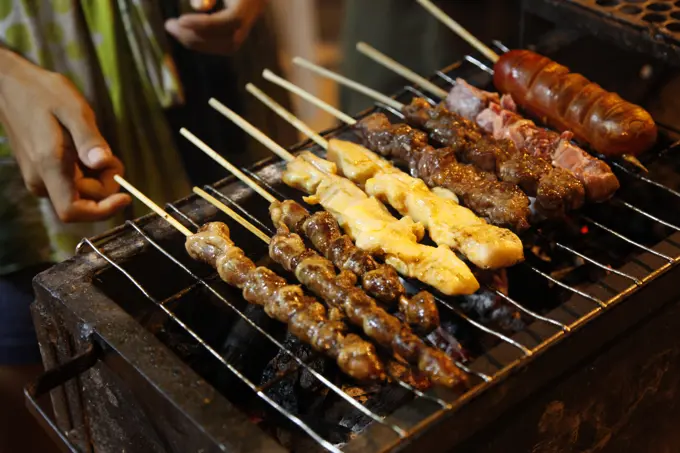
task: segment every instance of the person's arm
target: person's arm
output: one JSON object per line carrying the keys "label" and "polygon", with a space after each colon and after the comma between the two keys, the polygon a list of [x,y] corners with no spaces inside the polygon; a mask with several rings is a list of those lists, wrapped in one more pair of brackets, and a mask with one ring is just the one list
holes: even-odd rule
{"label": "person's arm", "polygon": [[27,188],[36,195],[49,197],[60,219],[66,222],[98,221],[109,217],[131,202],[129,195],[117,193],[119,188],[112,176],[123,173],[123,165],[113,154],[97,128],[94,113],[86,101],[70,81],[60,74],[50,72],[37,66],[11,51],[0,47],[0,120],[8,137],[11,149],[17,161]]}
{"label": "person's arm", "polygon": [[212,14],[198,13],[183,14],[178,18],[168,20],[165,24],[166,31],[172,35],[187,48],[201,52],[220,55],[229,55],[238,50],[247,37],[253,25],[263,12],[268,0],[224,0],[224,8]]}

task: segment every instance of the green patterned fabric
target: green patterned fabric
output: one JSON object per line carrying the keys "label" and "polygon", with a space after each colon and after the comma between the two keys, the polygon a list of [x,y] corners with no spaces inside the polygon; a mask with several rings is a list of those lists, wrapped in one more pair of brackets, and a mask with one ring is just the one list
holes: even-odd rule
{"label": "green patterned fabric", "polygon": [[[5,45],[45,68],[65,75],[75,84],[93,106],[102,133],[126,167],[126,178],[156,202],[165,203],[186,195],[190,188],[162,110],[182,101],[182,88],[169,52],[158,2],[152,0],[0,0],[0,39]],[[121,219],[92,224],[64,224],[59,222],[48,201],[34,199],[26,191],[4,135],[0,129],[0,274],[39,262],[66,259],[81,238],[101,233]],[[132,215],[138,216],[148,211],[140,204],[134,204]]]}

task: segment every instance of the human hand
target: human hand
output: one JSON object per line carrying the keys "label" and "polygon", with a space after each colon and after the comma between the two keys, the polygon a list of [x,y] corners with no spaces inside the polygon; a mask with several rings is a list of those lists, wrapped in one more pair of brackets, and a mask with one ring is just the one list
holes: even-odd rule
{"label": "human hand", "polygon": [[221,55],[229,55],[238,50],[248,35],[253,25],[263,12],[268,0],[224,0],[225,8],[211,14],[197,13],[184,14],[175,19],[169,19],[165,24],[166,31],[172,35],[187,48],[206,53]]}
{"label": "human hand", "polygon": [[65,77],[45,70],[9,51],[0,48],[0,120],[8,136],[10,145],[21,171],[26,186],[35,195],[49,197],[59,218],[65,222],[82,222],[103,220],[111,216],[131,202],[129,195],[118,193],[119,187],[113,178],[115,174],[123,174],[123,165],[112,153],[97,127],[93,111],[79,92]]}

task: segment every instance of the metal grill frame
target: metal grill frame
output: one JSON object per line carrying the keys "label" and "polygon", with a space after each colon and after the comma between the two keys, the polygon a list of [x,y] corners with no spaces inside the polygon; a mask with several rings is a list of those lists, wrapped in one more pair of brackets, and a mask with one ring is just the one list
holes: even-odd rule
{"label": "metal grill frame", "polygon": [[[642,54],[651,55],[676,67],[680,66],[680,30],[673,31],[652,22],[646,22],[639,18],[637,14],[633,17],[610,8],[598,5],[595,0],[522,0],[522,34],[526,20],[523,15],[527,12],[531,13],[558,24],[569,24],[569,28],[580,30],[594,36],[605,37],[610,41],[628,50],[634,50]],[[638,7],[644,13],[646,5],[653,1],[644,0],[635,4],[631,3],[620,2],[623,6]],[[680,17],[674,16],[672,26],[676,27],[680,21]],[[674,15],[678,14],[677,2],[671,5],[675,11]],[[653,14],[655,12],[648,9],[647,13]]]}
{"label": "metal grill frame", "polygon": [[[483,379],[479,385],[461,397],[440,389],[418,397],[388,417],[385,424],[375,423],[364,433],[346,446],[342,451],[417,451],[426,445],[440,449],[447,444],[454,444],[475,432],[479,420],[489,421],[489,416],[472,415],[491,407],[496,415],[528,395],[531,387],[526,382],[546,382],[572,365],[565,357],[577,360],[592,352],[639,320],[641,312],[633,301],[640,299],[640,290],[655,279],[657,290],[669,295],[668,299],[658,298],[644,306],[649,311],[673,300],[673,291],[659,290],[663,286],[672,288],[675,272],[667,273],[678,261],[680,238],[677,227],[667,224],[677,232],[651,249],[647,249],[627,265],[607,276],[586,294],[575,290],[572,299],[547,315],[553,323],[538,319],[524,331],[511,339],[523,348],[506,341],[468,366]],[[40,301],[33,312],[40,322],[67,317],[72,319],[61,321],[69,325],[59,335],[69,336],[68,332],[82,332],[81,338],[70,337],[76,351],[83,351],[90,337],[106,351],[104,365],[126,377],[124,386],[144,390],[135,392],[135,397],[145,402],[152,393],[163,402],[183,402],[177,410],[186,427],[178,442],[196,447],[201,433],[208,434],[208,452],[219,446],[235,451],[283,451],[280,446],[263,434],[227,401],[219,395],[112,301],[103,296],[88,280],[89,276],[124,257],[121,246],[131,238],[128,234],[130,227],[138,232],[137,252],[154,245],[139,233],[145,232],[154,240],[171,238],[181,240],[179,235],[160,218],[150,215],[85,243],[95,252],[84,250],[74,260],[57,266],[39,277],[36,284]],[[193,195],[168,206],[168,211],[181,220],[194,219],[209,221],[218,211]],[[57,310],[68,314],[55,316],[49,312],[68,298],[69,287],[77,282],[87,288],[83,300]],[[73,355],[73,351],[62,351],[56,355],[43,347],[46,365],[53,366]],[[133,351],[140,343],[164,352],[149,362]],[[239,183],[230,177],[215,185],[216,190],[231,194]],[[71,423],[58,415],[62,429],[67,432],[73,429],[74,414],[68,414]],[[199,382],[197,394],[188,398],[183,389],[197,385],[191,383]],[[410,430],[407,439],[389,425],[395,425]],[[347,127],[343,126],[324,132],[325,136],[342,133]],[[273,158],[255,165],[253,169],[270,168]],[[66,388],[67,398],[78,397],[78,388]],[[76,282],[73,278],[73,261],[83,276]],[[292,151],[308,148],[309,142],[292,147]],[[182,379],[177,379],[171,369],[181,368]],[[549,348],[561,353],[543,354]],[[467,406],[463,418],[459,415],[463,406]],[[613,312],[610,316],[600,317],[604,311]],[[400,95],[414,91],[407,87]],[[227,418],[229,426],[220,425]],[[111,313],[112,318],[100,314]]]}

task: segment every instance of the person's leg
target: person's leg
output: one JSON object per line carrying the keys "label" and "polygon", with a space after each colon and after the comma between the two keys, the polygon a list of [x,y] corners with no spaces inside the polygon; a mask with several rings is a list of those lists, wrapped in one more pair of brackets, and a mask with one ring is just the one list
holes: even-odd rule
{"label": "person's leg", "polygon": [[23,388],[43,370],[29,307],[34,298],[31,283],[33,277],[48,266],[34,267],[5,276],[0,276],[0,453],[29,452],[55,452],[59,450],[31,417],[24,404]]}

